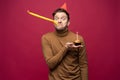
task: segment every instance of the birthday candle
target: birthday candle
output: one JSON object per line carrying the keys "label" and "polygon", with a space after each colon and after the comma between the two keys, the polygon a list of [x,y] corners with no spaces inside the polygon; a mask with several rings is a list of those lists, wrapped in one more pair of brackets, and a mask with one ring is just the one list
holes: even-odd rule
{"label": "birthday candle", "polygon": [[44,19],[44,20],[52,22],[57,25],[58,24],[55,20],[42,16],[32,12],[28,10],[27,12],[31,15],[36,17],[39,18]]}
{"label": "birthday candle", "polygon": [[76,37],[78,41],[78,32],[76,32]]}

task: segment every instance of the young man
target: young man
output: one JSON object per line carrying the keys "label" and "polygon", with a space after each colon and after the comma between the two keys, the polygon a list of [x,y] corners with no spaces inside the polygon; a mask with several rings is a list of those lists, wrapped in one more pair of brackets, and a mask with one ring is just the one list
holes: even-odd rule
{"label": "young man", "polygon": [[85,44],[83,40],[82,36],[79,36],[79,40],[81,41],[81,45],[76,46],[73,42],[76,40],[76,34],[72,32],[69,30],[68,29],[69,23],[70,25],[70,20],[69,13],[65,10],[61,8],[59,8],[53,12],[53,16],[54,20],[58,22],[58,25],[55,25],[55,31],[53,32],[48,33],[42,36],[42,46],[45,59],[47,64],[49,68],[49,80],[88,80],[88,68],[86,52],[85,48]]}

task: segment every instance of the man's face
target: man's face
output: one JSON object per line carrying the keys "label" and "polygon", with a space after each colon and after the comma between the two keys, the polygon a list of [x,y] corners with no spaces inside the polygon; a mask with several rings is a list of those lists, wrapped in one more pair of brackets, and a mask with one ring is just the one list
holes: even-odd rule
{"label": "man's face", "polygon": [[61,12],[57,12],[54,17],[54,20],[58,22],[58,25],[55,25],[55,28],[58,30],[63,30],[68,26],[70,22],[69,23],[68,18],[66,14],[67,13]]}

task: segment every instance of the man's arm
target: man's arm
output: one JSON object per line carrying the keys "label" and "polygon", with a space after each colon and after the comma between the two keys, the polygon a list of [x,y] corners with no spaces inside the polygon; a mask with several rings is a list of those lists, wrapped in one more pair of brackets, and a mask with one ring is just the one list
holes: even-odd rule
{"label": "man's arm", "polygon": [[65,55],[65,54],[67,50],[67,49],[64,45],[63,48],[55,55],[53,55],[51,47],[48,40],[44,37],[46,36],[43,36],[42,39],[42,46],[45,59],[48,66],[51,70],[55,68],[56,66],[57,68],[57,66],[62,60]]}
{"label": "man's arm", "polygon": [[88,66],[87,57],[85,44],[83,38],[82,39],[81,38],[83,47],[81,47],[79,55],[79,61],[81,74],[79,75],[81,75],[81,79],[84,80],[88,80]]}

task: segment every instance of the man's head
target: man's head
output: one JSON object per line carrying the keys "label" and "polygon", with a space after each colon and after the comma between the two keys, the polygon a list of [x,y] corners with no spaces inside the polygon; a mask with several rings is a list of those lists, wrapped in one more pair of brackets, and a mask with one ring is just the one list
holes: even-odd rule
{"label": "man's head", "polygon": [[70,22],[70,18],[69,13],[65,10],[61,8],[60,8],[56,10],[55,10],[52,15],[53,15],[53,19],[58,22],[58,25],[55,25],[56,30],[63,30],[67,28],[69,26]]}

